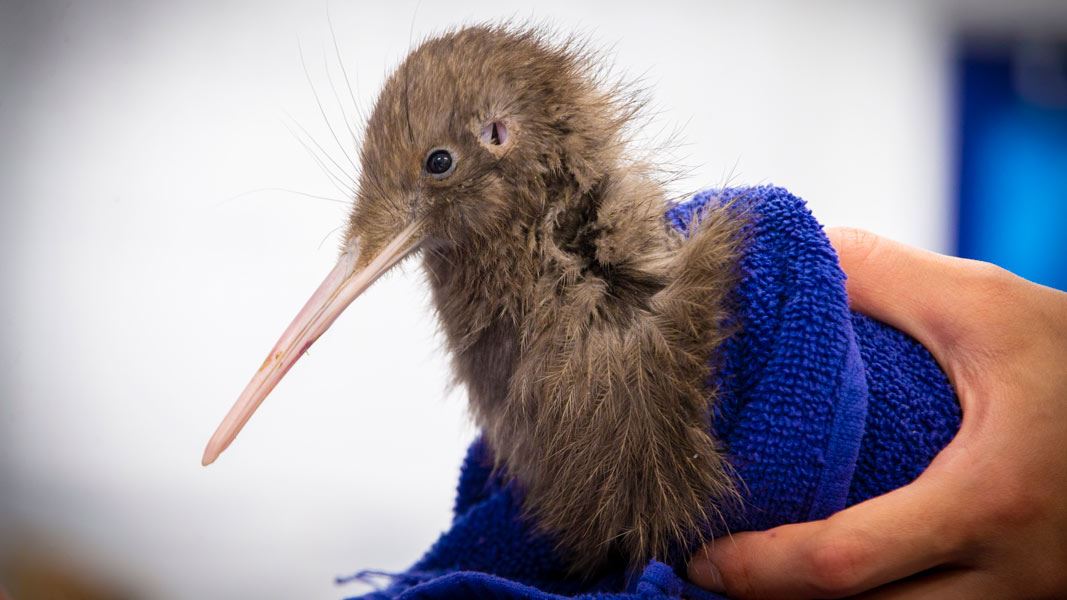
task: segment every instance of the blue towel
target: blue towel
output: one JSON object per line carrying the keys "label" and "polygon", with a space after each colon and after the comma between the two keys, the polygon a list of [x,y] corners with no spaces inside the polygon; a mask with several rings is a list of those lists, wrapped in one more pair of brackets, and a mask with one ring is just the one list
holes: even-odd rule
{"label": "blue towel", "polygon": [[[801,200],[781,188],[757,187],[703,192],[667,211],[666,220],[683,233],[695,214],[709,203],[729,202],[748,216],[740,265],[742,278],[733,295],[737,331],[712,359],[720,398],[711,418],[715,436],[723,442],[744,496],[743,510],[725,517],[729,531],[760,530],[787,523],[824,518],[845,507],[905,485],[919,475],[956,433],[962,415],[951,385],[930,354],[919,343],[891,327],[849,310],[842,271],[821,227]],[[363,598],[491,598],[498,599],[617,598],[720,598],[686,582],[684,564],[653,562],[637,572],[627,572],[622,565],[590,580],[569,577],[550,540],[521,517],[521,490],[492,473],[491,449],[480,439],[470,448],[460,476],[452,526],[408,572],[390,576],[390,585]]]}

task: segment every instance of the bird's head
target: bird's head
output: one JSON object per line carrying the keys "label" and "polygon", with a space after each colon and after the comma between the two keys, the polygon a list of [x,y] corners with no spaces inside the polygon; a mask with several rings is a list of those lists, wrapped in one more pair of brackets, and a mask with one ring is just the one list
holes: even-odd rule
{"label": "bird's head", "polygon": [[203,464],[210,464],[231,442],[255,410],[297,360],[356,297],[399,261],[422,248],[498,243],[515,225],[540,219],[564,196],[553,191],[584,192],[595,186],[619,159],[621,131],[635,108],[599,86],[595,64],[578,42],[553,43],[544,32],[500,26],[477,26],[458,30],[429,40],[415,49],[386,81],[366,126],[360,156],[359,185],[338,263],[292,322],[216,431],[204,453]]}

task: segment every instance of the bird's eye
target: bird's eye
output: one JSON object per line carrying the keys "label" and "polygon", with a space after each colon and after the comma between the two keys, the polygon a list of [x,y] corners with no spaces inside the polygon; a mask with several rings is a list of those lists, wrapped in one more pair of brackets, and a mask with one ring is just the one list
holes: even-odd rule
{"label": "bird's eye", "polygon": [[443,178],[451,174],[454,168],[454,159],[449,151],[442,149],[437,149],[430,152],[425,163],[425,171],[436,178]]}

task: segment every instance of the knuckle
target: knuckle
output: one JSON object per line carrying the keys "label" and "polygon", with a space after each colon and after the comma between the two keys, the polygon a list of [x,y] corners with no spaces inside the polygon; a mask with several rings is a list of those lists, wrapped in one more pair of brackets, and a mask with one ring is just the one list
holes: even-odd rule
{"label": "knuckle", "polygon": [[852,227],[836,227],[828,231],[839,253],[852,255],[858,260],[863,260],[871,253],[878,242],[879,238],[876,234],[863,229]]}
{"label": "knuckle", "polygon": [[1009,300],[1011,296],[1016,290],[1016,282],[1015,277],[1010,271],[991,263],[980,261],[971,261],[971,269],[970,284],[975,293],[989,300]]}
{"label": "knuckle", "polygon": [[839,537],[829,538],[814,543],[806,558],[810,586],[813,592],[820,596],[837,596],[852,593],[862,581],[863,566],[866,559],[866,552],[855,540]]}
{"label": "knuckle", "polygon": [[756,585],[752,575],[747,567],[748,561],[738,548],[734,547],[719,553],[715,562],[723,587],[730,592],[730,595],[745,598],[758,596]]}
{"label": "knuckle", "polygon": [[1021,279],[1002,267],[987,262],[958,259],[951,259],[966,267],[958,269],[955,284],[959,315],[966,315],[957,319],[958,341],[973,359],[981,359],[980,370],[995,366],[1031,344],[1031,337],[1020,324],[1029,322],[1031,318],[1025,311],[1020,285]]}

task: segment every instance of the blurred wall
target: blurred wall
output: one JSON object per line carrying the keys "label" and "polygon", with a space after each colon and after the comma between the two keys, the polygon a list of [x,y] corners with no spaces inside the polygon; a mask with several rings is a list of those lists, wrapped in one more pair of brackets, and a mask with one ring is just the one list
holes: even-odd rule
{"label": "blurred wall", "polygon": [[[336,588],[331,578],[365,568],[400,571],[414,561],[447,525],[457,467],[475,431],[465,417],[464,390],[448,390],[448,369],[419,270],[412,264],[377,284],[325,336],[271,397],[231,449],[208,470],[198,465],[204,443],[275,339],[333,262],[347,193],[331,183],[303,146],[318,144],[351,174],[342,149],[352,152],[348,125],[360,127],[331,38],[331,22],[357,105],[366,114],[385,75],[415,42],[445,27],[487,19],[532,19],[587,33],[597,47],[612,48],[616,69],[651,87],[658,115],[648,129],[653,138],[676,129],[684,142],[668,159],[693,168],[676,192],[723,184],[780,184],[805,197],[823,223],[857,225],[937,251],[951,249],[950,51],[954,28],[1061,23],[1063,3],[779,1],[587,5],[553,0],[536,4],[482,1],[361,3],[331,2],[6,2],[0,14],[0,344],[0,579],[25,560],[50,562],[139,596],[158,598],[336,598],[364,591],[359,584]],[[340,147],[321,117],[312,89],[318,92]]]}
{"label": "blurred wall", "polygon": [[1067,34],[1059,36],[996,36],[974,35],[959,40],[956,63],[956,167],[957,229],[955,251],[961,256],[995,263],[1035,282],[1067,291],[1067,238],[1062,234],[1067,221]]}

